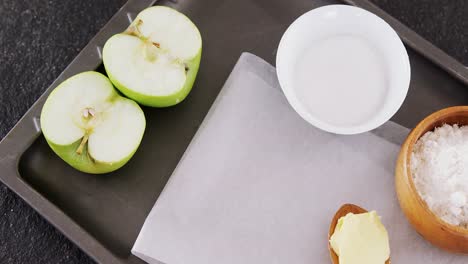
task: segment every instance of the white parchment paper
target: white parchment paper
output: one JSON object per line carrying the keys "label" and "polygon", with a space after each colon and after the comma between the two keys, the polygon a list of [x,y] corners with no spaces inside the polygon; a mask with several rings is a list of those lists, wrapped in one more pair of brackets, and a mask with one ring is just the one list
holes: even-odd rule
{"label": "white parchment paper", "polygon": [[391,122],[372,132],[351,136],[343,136],[326,133],[313,127],[300,118],[288,104],[279,87],[274,67],[255,56],[244,52],[203,123],[146,220],[132,251],[137,256],[149,263],[184,264],[297,264],[330,263],[327,245],[327,233],[331,219],[338,208],[345,203],[354,203],[368,209],[377,210],[389,232],[392,263],[428,263],[449,264],[468,263],[468,257],[446,253],[430,245],[411,229],[399,207],[394,190],[394,167],[399,147],[409,130]]}

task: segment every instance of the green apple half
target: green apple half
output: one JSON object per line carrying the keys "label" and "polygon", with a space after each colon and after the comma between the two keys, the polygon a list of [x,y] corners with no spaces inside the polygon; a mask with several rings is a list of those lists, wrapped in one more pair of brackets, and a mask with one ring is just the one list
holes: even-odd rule
{"label": "green apple half", "polygon": [[197,74],[200,62],[202,47],[202,41],[200,33],[191,20],[181,13],[171,8],[160,6],[155,6],[143,10],[124,33],[114,35],[106,43],[103,49],[103,61],[107,74],[114,85],[124,94],[128,97],[143,105],[155,107],[165,107],[174,105],[184,100],[191,90]]}
{"label": "green apple half", "polygon": [[54,152],[67,163],[78,170],[88,173],[105,173],[113,171],[123,166],[133,155],[137,149],[142,139],[146,124],[144,113],[138,104],[131,100],[120,96],[107,77],[97,72],[89,71],[73,76],[62,83],[55,89],[51,93],[44,104],[41,115],[41,129],[48,143]]}

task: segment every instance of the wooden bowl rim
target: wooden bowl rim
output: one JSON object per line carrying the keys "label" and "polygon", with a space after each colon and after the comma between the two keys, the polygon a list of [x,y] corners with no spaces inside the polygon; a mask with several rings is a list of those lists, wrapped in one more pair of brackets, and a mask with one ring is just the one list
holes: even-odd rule
{"label": "wooden bowl rim", "polygon": [[[421,208],[427,213],[439,224],[445,228],[445,230],[458,235],[468,236],[468,228],[465,228],[447,223],[435,214],[421,197],[415,186],[410,168],[410,164],[411,154],[413,150],[413,147],[417,140],[428,131],[424,132],[426,129],[442,119],[458,114],[468,116],[468,106],[455,106],[451,107],[445,108],[431,114],[418,123],[414,129],[410,133],[407,137],[403,145],[404,158],[404,162],[406,169],[405,177],[407,177],[411,191],[416,197],[416,199]],[[446,123],[452,125],[457,123]],[[427,130],[432,132],[433,130]]]}

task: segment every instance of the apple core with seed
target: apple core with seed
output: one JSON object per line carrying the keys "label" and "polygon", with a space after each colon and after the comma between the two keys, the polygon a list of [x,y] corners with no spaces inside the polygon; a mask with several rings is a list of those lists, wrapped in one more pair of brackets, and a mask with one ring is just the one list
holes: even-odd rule
{"label": "apple core with seed", "polygon": [[66,80],[51,92],[44,105],[41,115],[41,129],[49,145],[56,154],[71,166],[83,172],[92,173],[105,173],[113,171],[123,166],[133,155],[137,149],[142,139],[146,124],[144,113],[138,104],[131,100],[120,96],[114,88],[108,78],[98,72],[88,71],[73,76]]}
{"label": "apple core with seed", "polygon": [[155,107],[165,107],[174,105],[184,100],[192,88],[199,68],[202,46],[202,39],[199,31],[189,18],[172,8],[161,6],[154,6],[146,9],[139,13],[128,29],[124,32],[113,36],[107,41],[103,49],[103,60],[106,71],[113,84],[126,96],[143,105]]}

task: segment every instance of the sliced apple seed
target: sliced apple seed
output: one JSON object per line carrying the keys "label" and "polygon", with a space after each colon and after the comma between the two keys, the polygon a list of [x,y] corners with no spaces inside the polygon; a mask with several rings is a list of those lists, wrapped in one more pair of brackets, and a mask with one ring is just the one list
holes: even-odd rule
{"label": "sliced apple seed", "polygon": [[83,108],[82,114],[85,119],[88,119],[90,117],[94,117],[95,115],[95,110],[92,108],[88,107],[84,109]]}

